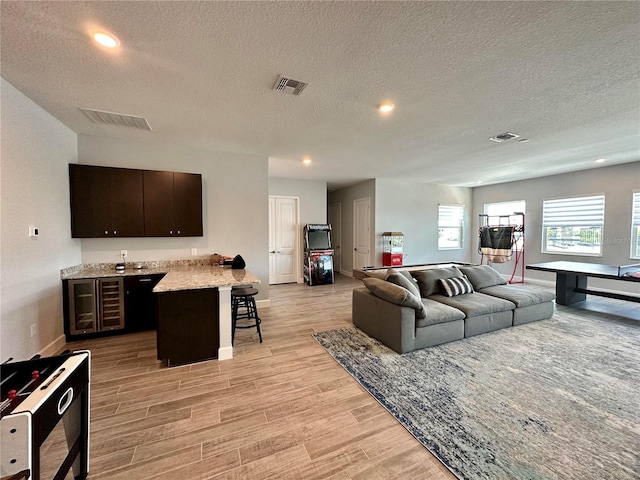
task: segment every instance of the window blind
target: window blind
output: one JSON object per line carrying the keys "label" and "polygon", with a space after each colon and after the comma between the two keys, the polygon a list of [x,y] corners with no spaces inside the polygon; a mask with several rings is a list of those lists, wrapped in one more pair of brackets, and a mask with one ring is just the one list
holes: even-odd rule
{"label": "window blind", "polygon": [[552,200],[547,200],[543,202],[543,227],[566,227],[579,226],[604,227],[604,203],[605,199],[604,195],[598,195],[596,196],[567,198]]}
{"label": "window blind", "polygon": [[459,227],[462,225],[464,213],[464,205],[439,205],[438,220],[438,227]]}
{"label": "window blind", "polygon": [[632,227],[640,227],[640,192],[633,193],[632,210]]}

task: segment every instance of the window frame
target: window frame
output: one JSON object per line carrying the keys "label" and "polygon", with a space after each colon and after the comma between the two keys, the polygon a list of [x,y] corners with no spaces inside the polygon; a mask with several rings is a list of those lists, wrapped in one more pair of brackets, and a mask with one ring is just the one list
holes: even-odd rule
{"label": "window frame", "polygon": [[[438,204],[438,211],[437,234],[437,250],[460,250],[464,248],[464,226],[465,204]],[[441,246],[441,230],[445,230],[443,229],[457,230],[458,237],[457,246]],[[458,224],[444,224],[444,220],[448,220],[457,217],[453,215],[446,215],[446,209],[452,210],[459,209],[459,217]]]}
{"label": "window frame", "polygon": [[630,249],[630,259],[640,259],[640,190],[632,192],[631,215],[631,226]]}
{"label": "window frame", "polygon": [[[555,255],[597,257],[602,257],[604,252],[605,206],[605,193],[565,197],[543,200],[542,209],[541,234],[541,253]],[[583,229],[600,229],[592,234],[599,237],[599,243],[593,245],[598,245],[598,252],[591,252],[572,249],[568,246],[563,250],[549,250],[549,230],[553,228],[568,228],[582,229],[577,232],[579,236],[583,235]],[[585,213],[578,213],[580,208],[585,208],[593,205],[595,207]],[[568,219],[557,218],[560,214],[566,215]],[[559,211],[564,203],[565,212]],[[557,224],[562,220],[566,220],[566,224]],[[595,210],[596,205],[599,209]]]}

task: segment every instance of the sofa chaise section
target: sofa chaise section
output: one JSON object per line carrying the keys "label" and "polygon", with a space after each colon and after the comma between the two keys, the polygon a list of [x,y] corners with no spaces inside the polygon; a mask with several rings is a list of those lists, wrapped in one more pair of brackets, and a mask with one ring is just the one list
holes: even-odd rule
{"label": "sofa chaise section", "polygon": [[555,307],[555,294],[541,288],[522,285],[511,285],[492,267],[485,265],[480,266],[460,267],[460,271],[468,277],[477,292],[503,299],[512,302],[515,306],[512,324],[514,326],[549,318],[553,315]]}

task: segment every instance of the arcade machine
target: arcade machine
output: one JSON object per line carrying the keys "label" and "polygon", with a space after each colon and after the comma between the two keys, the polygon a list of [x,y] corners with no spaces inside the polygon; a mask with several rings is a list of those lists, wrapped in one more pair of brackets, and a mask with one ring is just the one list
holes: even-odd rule
{"label": "arcade machine", "polygon": [[333,259],[334,252],[331,248],[331,242],[330,238],[331,226],[327,224],[306,224],[303,229],[304,237],[304,274],[305,282],[310,286],[328,284],[334,284]]}

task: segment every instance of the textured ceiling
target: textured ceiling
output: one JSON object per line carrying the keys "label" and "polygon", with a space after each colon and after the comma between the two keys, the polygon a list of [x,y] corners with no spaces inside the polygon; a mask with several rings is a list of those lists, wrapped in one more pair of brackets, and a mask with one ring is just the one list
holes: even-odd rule
{"label": "textured ceiling", "polygon": [[[605,156],[608,165],[640,160],[640,2],[333,2],[49,1],[41,2],[1,1],[1,75],[78,134],[174,142],[199,148],[250,153],[269,157],[269,176],[324,180],[333,188],[372,177],[408,177],[429,183],[472,186],[479,180],[488,184],[597,167],[593,160]],[[152,132],[91,123],[78,107],[142,116],[150,122]],[[98,26],[116,34],[122,45],[115,54],[95,47],[87,34]],[[272,88],[280,73],[310,83],[300,97],[274,92]],[[515,140],[500,144],[486,140],[508,130],[531,140],[525,144]],[[397,104],[391,115],[381,116],[375,107],[385,99]],[[311,167],[300,164],[305,155],[314,159]]]}

